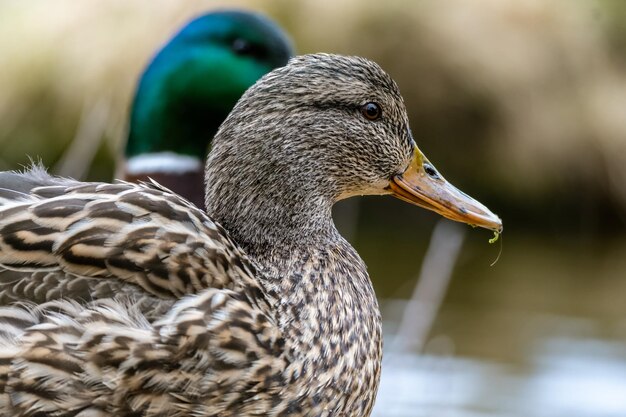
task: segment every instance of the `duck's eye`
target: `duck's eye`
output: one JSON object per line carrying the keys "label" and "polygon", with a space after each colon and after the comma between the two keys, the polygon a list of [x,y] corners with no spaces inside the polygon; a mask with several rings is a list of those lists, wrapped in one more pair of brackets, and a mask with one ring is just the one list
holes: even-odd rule
{"label": "duck's eye", "polygon": [[361,107],[361,112],[365,118],[366,117],[369,120],[376,120],[380,118],[382,114],[382,111],[380,107],[377,103],[372,102],[368,102]]}
{"label": "duck's eye", "polygon": [[239,54],[244,54],[248,53],[251,48],[251,44],[247,41],[245,39],[239,38],[235,38],[237,39],[234,39],[231,46],[233,51]]}
{"label": "duck's eye", "polygon": [[248,41],[248,40],[241,38],[237,38],[232,41],[231,48],[236,54],[241,55],[245,55],[250,56],[261,59],[265,57],[267,51],[261,46]]}
{"label": "duck's eye", "polygon": [[424,169],[427,175],[434,179],[438,179],[439,177],[439,175],[436,169],[431,165],[427,163],[423,165]]}

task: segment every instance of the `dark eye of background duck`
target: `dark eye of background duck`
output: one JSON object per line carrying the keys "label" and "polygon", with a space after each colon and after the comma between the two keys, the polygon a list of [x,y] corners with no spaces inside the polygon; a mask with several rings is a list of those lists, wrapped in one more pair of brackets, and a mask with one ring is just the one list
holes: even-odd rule
{"label": "dark eye of background duck", "polygon": [[245,39],[241,38],[235,38],[231,44],[231,49],[238,55],[245,56],[249,56],[253,57],[257,59],[263,59],[267,56],[268,52],[266,48],[258,44],[253,43]]}
{"label": "dark eye of background duck", "polygon": [[363,116],[369,120],[375,120],[379,119],[382,115],[382,110],[378,104],[373,102],[368,102],[361,107],[361,112]]}

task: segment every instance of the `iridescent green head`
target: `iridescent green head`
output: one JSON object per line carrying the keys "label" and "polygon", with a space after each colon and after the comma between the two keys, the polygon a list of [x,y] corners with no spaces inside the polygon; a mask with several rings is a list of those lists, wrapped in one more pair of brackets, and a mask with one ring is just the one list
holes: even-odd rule
{"label": "iridescent green head", "polygon": [[284,66],[293,52],[290,40],[278,26],[266,17],[255,13],[236,11],[218,11],[201,16],[190,22],[157,53],[141,78],[132,107],[129,135],[125,151],[126,159],[140,155],[169,152],[203,160],[206,154],[208,143],[245,90],[264,74],[277,67]]}

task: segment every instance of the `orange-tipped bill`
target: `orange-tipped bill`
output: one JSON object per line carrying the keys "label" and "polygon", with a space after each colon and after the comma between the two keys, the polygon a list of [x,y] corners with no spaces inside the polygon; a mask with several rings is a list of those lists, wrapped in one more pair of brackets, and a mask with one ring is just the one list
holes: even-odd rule
{"label": "orange-tipped bill", "polygon": [[390,180],[389,188],[393,196],[408,202],[436,212],[449,219],[492,230],[497,233],[501,232],[503,228],[501,219],[482,204],[464,193],[445,180],[416,147],[414,158],[405,172],[400,175],[396,175]]}

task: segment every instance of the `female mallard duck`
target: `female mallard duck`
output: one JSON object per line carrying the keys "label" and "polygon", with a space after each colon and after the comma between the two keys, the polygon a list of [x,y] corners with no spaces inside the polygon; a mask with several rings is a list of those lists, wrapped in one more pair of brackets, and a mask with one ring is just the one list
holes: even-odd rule
{"label": "female mallard duck", "polygon": [[[48,177],[40,171],[0,175],[2,205],[0,215],[0,259],[2,280],[14,287],[13,296],[32,296],[38,301],[70,296],[74,301],[54,301],[31,308],[13,306],[0,309],[0,415],[23,416],[369,416],[377,388],[381,362],[381,324],[378,306],[364,263],[334,227],[330,209],[337,200],[360,194],[389,194],[437,212],[449,218],[499,231],[502,221],[488,209],[447,183],[417,148],[410,131],[403,100],[395,83],[378,65],[363,58],[318,54],[293,58],[288,65],[266,75],[245,93],[216,134],[206,167],[206,214],[181,198],[156,185],[81,183]],[[168,304],[168,313],[153,321],[151,307]],[[141,305],[131,305],[126,296],[141,298]],[[90,301],[74,294],[82,294],[103,300]]]}
{"label": "female mallard duck", "polygon": [[238,11],[217,11],[199,17],[191,21],[158,52],[142,76],[132,106],[128,139],[125,149],[125,160],[116,177],[135,182],[152,178],[200,207],[204,207],[203,167],[208,143],[242,94],[261,76],[277,67],[285,65],[292,54],[292,47],[288,38],[276,24],[258,13]]}

